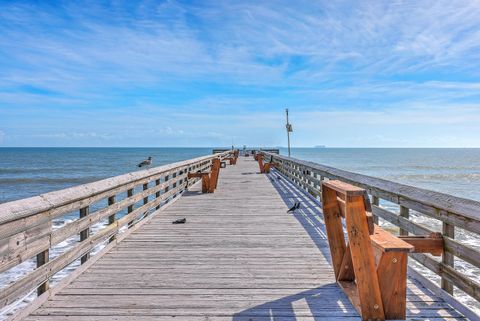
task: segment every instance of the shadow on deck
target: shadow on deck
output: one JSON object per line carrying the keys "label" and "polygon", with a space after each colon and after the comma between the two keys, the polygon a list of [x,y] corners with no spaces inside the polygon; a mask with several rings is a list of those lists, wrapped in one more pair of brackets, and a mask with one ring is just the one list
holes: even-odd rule
{"label": "shadow on deck", "polygon": [[[261,321],[280,320],[285,321],[308,320],[345,320],[350,321],[362,320],[346,296],[336,283],[329,284],[288,296],[253,307],[235,314],[233,318],[234,321]],[[301,202],[301,207],[292,214],[304,228],[327,262],[331,263],[331,259],[325,226],[320,202],[301,190],[282,175],[276,171],[272,171],[268,176],[269,180],[289,209],[296,202]],[[434,294],[415,280],[409,277],[407,288],[407,320],[465,320],[463,316]]]}

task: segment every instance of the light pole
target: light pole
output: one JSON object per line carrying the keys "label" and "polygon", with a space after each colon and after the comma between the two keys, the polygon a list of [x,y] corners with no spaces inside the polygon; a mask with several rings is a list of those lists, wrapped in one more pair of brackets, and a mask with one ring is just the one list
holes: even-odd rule
{"label": "light pole", "polygon": [[288,154],[289,158],[291,156],[290,145],[290,132],[294,132],[293,131],[292,125],[289,123],[289,119],[288,108],[286,108],[286,128],[287,132],[288,146]]}

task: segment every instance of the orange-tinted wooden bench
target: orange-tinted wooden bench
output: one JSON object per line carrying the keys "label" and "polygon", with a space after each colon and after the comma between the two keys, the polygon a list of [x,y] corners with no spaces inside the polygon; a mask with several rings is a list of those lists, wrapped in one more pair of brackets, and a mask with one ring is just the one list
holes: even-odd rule
{"label": "orange-tinted wooden bench", "polygon": [[239,155],[239,151],[238,150],[234,150],[231,154],[231,156],[229,157],[224,158],[224,160],[228,160],[229,161],[229,165],[236,165],[237,160]]}
{"label": "orange-tinted wooden bench", "polygon": [[[372,223],[370,203],[363,189],[335,180],[322,183],[323,210],[334,271],[337,281],[361,316],[363,320],[405,319],[406,305],[406,282],[408,253],[414,251],[414,246],[391,234]],[[342,221],[345,217],[348,240],[346,242]]]}
{"label": "orange-tinted wooden bench", "polygon": [[206,172],[188,173],[187,177],[190,178],[201,178],[202,180],[202,193],[213,193],[217,186],[219,173],[220,169],[220,159],[217,158],[212,160],[211,172]]}

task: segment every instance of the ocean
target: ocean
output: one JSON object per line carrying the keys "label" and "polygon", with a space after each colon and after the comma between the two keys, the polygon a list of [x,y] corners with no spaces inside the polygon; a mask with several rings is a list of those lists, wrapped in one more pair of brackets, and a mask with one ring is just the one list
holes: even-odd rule
{"label": "ocean", "polygon": [[[213,148],[0,148],[0,203],[11,201],[94,181],[138,170],[137,164],[150,155],[153,159],[153,166],[158,166],[203,155],[211,154]],[[480,201],[480,149],[430,149],[404,148],[400,149],[386,148],[293,148],[290,156],[346,170],[382,178],[393,181]],[[480,239],[475,235],[460,231],[457,235],[461,241],[475,247],[480,246]],[[0,275],[0,289],[4,285],[22,274],[21,267]],[[478,276],[478,270],[457,259],[455,263],[457,269],[472,277]],[[439,222],[413,214],[413,219],[436,230],[440,229]],[[480,305],[458,291],[461,300],[480,313]],[[398,211],[398,207],[383,201],[381,205],[393,211]],[[66,242],[55,251],[61,251],[71,245]],[[58,227],[70,221],[67,216],[63,221],[57,222]],[[281,147],[280,153],[287,156],[287,150]],[[24,269],[32,269],[26,261]],[[0,314],[0,319],[8,312],[4,310]],[[31,300],[31,296],[23,301],[25,303]],[[436,279],[432,273],[431,278]]]}

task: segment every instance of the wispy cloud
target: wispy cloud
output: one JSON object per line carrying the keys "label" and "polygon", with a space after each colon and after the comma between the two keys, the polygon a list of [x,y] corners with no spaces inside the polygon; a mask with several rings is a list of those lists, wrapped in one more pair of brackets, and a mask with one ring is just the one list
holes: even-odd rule
{"label": "wispy cloud", "polygon": [[[204,1],[200,3],[180,1],[151,2],[146,0],[104,3],[58,2],[53,4],[33,2],[0,3],[0,116],[0,127],[5,134],[4,144],[27,143],[29,135],[65,135],[71,139],[74,133],[98,133],[73,139],[86,143],[114,143],[130,125],[130,134],[146,135],[145,126],[173,142],[195,144],[224,144],[232,135],[250,142],[265,136],[265,143],[282,144],[282,134],[272,134],[277,122],[282,122],[282,109],[287,106],[300,115],[309,115],[319,122],[326,116],[341,122],[331,111],[353,117],[359,113],[369,119],[390,123],[390,113],[402,118],[441,123],[448,118],[460,126],[467,123],[480,103],[480,73],[477,68],[480,56],[480,3],[475,0],[449,1],[351,1],[317,2],[306,1],[232,2]],[[298,128],[307,128],[316,120],[299,118]],[[419,109],[422,113],[403,115],[402,108],[410,113]],[[20,128],[26,136],[20,140]],[[44,136],[44,142],[55,138]],[[86,121],[88,130],[81,128]]]}

